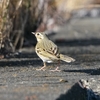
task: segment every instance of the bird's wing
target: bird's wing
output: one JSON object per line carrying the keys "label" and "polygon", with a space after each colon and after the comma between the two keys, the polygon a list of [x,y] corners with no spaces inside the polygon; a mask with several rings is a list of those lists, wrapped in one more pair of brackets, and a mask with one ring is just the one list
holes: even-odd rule
{"label": "bird's wing", "polygon": [[48,48],[46,48],[46,51],[52,54],[52,55],[59,56],[59,49],[56,44],[55,44],[51,41],[49,39],[48,44]]}
{"label": "bird's wing", "polygon": [[40,55],[48,58],[52,60],[58,60],[58,58],[54,55],[48,51],[42,48],[37,48],[36,53]]}
{"label": "bird's wing", "polygon": [[57,48],[57,44],[56,46],[52,41],[48,40],[49,41],[43,41],[42,43],[38,43],[36,47],[37,50],[39,54],[40,54],[46,57],[46,56],[50,58],[59,59],[60,56],[58,46]]}

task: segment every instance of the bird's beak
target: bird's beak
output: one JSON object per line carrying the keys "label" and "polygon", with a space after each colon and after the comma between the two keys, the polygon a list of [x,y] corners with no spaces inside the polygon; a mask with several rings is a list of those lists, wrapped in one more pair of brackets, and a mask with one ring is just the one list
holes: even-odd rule
{"label": "bird's beak", "polygon": [[31,32],[31,33],[35,35],[35,32]]}

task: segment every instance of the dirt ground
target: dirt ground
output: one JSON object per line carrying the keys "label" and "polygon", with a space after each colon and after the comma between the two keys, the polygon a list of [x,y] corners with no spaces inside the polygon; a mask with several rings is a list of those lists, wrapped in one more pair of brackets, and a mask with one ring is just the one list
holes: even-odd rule
{"label": "dirt ground", "polygon": [[[92,32],[97,34],[95,35],[90,33],[90,36],[89,34],[90,30],[89,32],[88,30],[88,37],[85,33],[84,38],[84,39],[81,38],[84,32],[83,33],[79,31],[78,36],[80,35],[80,37],[79,37],[74,40],[71,40],[77,36],[75,35],[68,35],[69,37],[73,36],[72,37],[71,39],[66,41],[61,41],[59,38],[56,42],[56,43],[59,47],[61,52],[64,54],[68,55],[76,59],[76,61],[70,64],[63,62],[60,63],[60,68],[61,72],[51,72],[50,69],[54,69],[55,67],[52,66],[57,66],[57,64],[48,64],[46,71],[37,71],[36,69],[41,67],[42,66],[42,62],[38,57],[34,51],[34,48],[28,48],[22,49],[20,53],[14,55],[14,56],[6,58],[0,60],[0,100],[66,100],[65,98],[61,99],[61,96],[67,93],[68,90],[71,89],[72,86],[80,80],[83,79],[88,80],[92,78],[93,79],[100,80],[100,37],[100,27],[99,23],[95,24],[93,21],[92,25],[90,20],[90,25],[88,21],[87,25],[87,29],[89,29],[89,31],[91,26],[91,31],[95,29],[95,33],[94,31]],[[79,28],[77,24],[77,29],[80,29],[80,26]],[[82,25],[81,26],[82,30],[84,27]],[[58,39],[58,37],[60,35],[56,35]],[[93,25],[95,26],[93,27],[92,27]],[[65,36],[67,35],[66,33]]]}

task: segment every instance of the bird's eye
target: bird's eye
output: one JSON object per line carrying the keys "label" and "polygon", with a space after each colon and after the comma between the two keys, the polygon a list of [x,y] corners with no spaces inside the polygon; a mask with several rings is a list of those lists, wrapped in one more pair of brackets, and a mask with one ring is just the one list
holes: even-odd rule
{"label": "bird's eye", "polygon": [[39,33],[36,34],[39,35]]}

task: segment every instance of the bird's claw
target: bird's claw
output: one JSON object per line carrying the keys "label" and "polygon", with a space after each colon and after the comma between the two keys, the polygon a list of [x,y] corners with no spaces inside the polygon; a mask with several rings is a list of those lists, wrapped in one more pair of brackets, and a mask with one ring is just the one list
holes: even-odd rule
{"label": "bird's claw", "polygon": [[42,67],[38,69],[35,70],[39,71],[45,71],[44,67],[45,69],[45,66]]}

